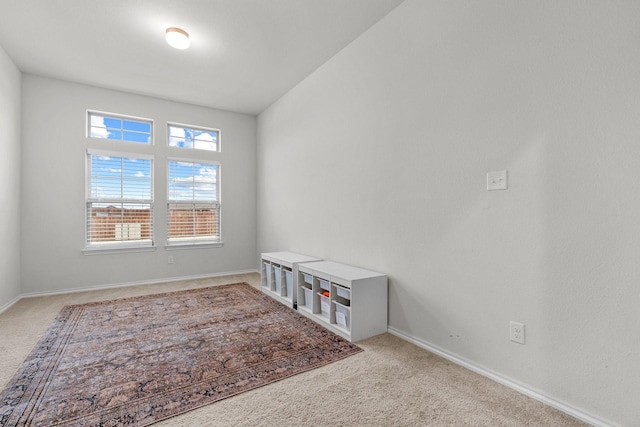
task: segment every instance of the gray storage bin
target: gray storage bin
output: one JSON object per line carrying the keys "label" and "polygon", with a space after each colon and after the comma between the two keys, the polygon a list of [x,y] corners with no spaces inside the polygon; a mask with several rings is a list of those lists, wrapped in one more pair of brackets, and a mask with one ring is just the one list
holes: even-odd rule
{"label": "gray storage bin", "polygon": [[273,265],[275,280],[275,290],[278,295],[281,295],[281,282],[282,270],[280,266]]}
{"label": "gray storage bin", "polygon": [[292,271],[285,268],[284,268],[286,289],[286,295],[287,297],[292,298],[293,293],[292,286]]}

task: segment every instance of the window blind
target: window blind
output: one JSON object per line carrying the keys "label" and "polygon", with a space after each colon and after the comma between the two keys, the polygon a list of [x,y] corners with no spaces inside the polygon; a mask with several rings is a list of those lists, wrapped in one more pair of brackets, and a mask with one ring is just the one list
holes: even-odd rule
{"label": "window blind", "polygon": [[152,159],[130,155],[124,156],[102,153],[96,153],[88,152],[87,228],[87,246],[110,243],[115,244],[133,243],[139,245],[151,245],[153,241],[153,222]]}
{"label": "window blind", "polygon": [[168,164],[168,201],[167,205],[168,231],[168,243],[206,243],[220,241],[219,168],[219,164],[170,160]]}

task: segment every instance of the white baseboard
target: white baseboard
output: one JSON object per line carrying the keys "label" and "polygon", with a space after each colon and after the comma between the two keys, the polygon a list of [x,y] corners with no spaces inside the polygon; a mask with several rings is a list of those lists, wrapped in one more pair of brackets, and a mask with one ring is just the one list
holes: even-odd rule
{"label": "white baseboard", "polygon": [[8,309],[20,300],[22,296],[20,295],[18,296],[17,296],[5,304],[1,306],[0,307],[0,313],[1,313]]}
{"label": "white baseboard", "polygon": [[412,343],[419,347],[431,352],[452,362],[501,384],[552,407],[568,414],[595,427],[616,427],[617,425],[612,423],[606,422],[569,405],[533,389],[530,387],[503,376],[484,367],[445,350],[435,345],[409,335],[395,328],[388,326],[388,332],[404,340]]}
{"label": "white baseboard", "polygon": [[199,275],[166,278],[131,282],[125,282],[112,284],[98,285],[80,288],[70,288],[59,290],[50,291],[25,293],[18,296],[1,307],[0,308],[0,313],[8,309],[22,298],[28,298],[72,293],[90,291],[101,290],[125,287],[138,286],[162,283],[166,283],[187,280],[193,280],[234,275],[256,273],[260,271],[255,270],[245,270]]}

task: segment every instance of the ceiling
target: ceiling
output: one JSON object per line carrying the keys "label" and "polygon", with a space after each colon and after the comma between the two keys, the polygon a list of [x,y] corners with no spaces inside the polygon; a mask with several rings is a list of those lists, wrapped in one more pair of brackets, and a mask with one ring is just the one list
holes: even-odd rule
{"label": "ceiling", "polygon": [[[0,0],[0,45],[23,72],[231,111],[258,114],[400,4],[403,0],[80,0]],[[183,51],[170,48],[164,40],[165,29],[172,26],[183,28],[191,35],[191,47]]]}

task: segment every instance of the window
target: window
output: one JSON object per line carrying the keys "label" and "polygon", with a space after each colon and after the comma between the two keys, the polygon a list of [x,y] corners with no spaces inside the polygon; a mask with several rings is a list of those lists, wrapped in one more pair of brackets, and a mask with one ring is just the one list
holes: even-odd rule
{"label": "window", "polygon": [[88,249],[97,249],[148,246],[153,246],[153,199],[152,182],[153,160],[150,156],[92,151],[87,152],[87,200],[86,204],[87,226],[86,244]]}
{"label": "window", "polygon": [[[139,251],[154,250],[154,157],[161,156],[167,167],[167,195],[161,194],[162,203],[166,203],[167,209],[166,230],[155,230],[167,235],[166,248],[193,247],[222,247],[221,228],[220,167],[218,161],[199,159],[202,155],[211,158],[210,152],[220,152],[221,131],[217,129],[167,122],[167,144],[166,148],[153,146],[154,120],[88,110],[86,132],[88,147],[86,165],[87,171],[86,194],[86,253],[91,254],[125,251]],[[192,159],[166,158],[167,150],[174,153],[191,151]],[[101,151],[109,146],[100,140],[114,140],[118,152]],[[195,150],[201,150],[198,155]]]}
{"label": "window", "polygon": [[170,160],[168,164],[168,245],[185,244],[221,244],[220,221],[220,205],[219,188],[220,166],[216,163],[204,163],[192,161]]}
{"label": "window", "polygon": [[152,140],[152,132],[153,122],[149,120],[123,116],[107,115],[103,113],[93,112],[88,112],[88,136],[92,138],[99,138],[139,143],[146,144],[151,144]]}
{"label": "window", "polygon": [[220,137],[220,130],[188,126],[168,123],[168,145],[172,147],[213,151],[219,151]]}

